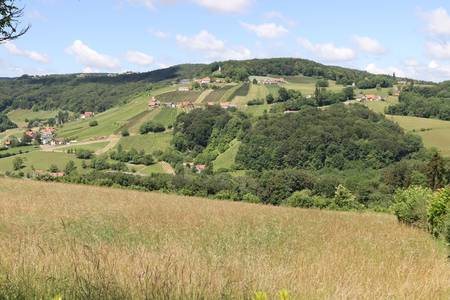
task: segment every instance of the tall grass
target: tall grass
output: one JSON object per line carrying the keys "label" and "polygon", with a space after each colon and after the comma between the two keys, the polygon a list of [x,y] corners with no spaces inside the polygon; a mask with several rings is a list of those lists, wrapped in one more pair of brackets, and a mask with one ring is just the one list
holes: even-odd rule
{"label": "tall grass", "polygon": [[251,299],[257,290],[266,292],[272,300],[282,288],[288,290],[293,299],[343,298],[370,299],[447,299],[450,292],[450,269],[445,254],[426,233],[399,224],[390,215],[305,210],[216,201],[168,195],[91,187],[6,179],[0,178],[0,299],[49,299],[57,295],[70,299]]}

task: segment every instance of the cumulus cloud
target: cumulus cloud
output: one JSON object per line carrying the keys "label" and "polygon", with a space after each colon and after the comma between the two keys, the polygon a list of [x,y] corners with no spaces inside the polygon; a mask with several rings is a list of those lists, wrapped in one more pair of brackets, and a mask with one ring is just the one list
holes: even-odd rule
{"label": "cumulus cloud", "polygon": [[366,66],[365,70],[370,73],[377,74],[385,74],[391,75],[394,73],[398,76],[403,77],[405,76],[405,72],[401,69],[393,66],[385,68],[379,67],[376,64],[372,63],[371,63]]}
{"label": "cumulus cloud", "polygon": [[356,53],[353,49],[345,47],[338,47],[332,43],[313,43],[308,40],[303,38],[299,38],[298,43],[304,48],[310,52],[317,57],[326,61],[338,62],[339,61],[348,61],[352,60],[356,57]]}
{"label": "cumulus cloud", "polygon": [[154,58],[151,56],[141,52],[137,51],[128,51],[126,55],[127,60],[131,63],[134,64],[143,66],[147,66],[153,64],[154,62]]}
{"label": "cumulus cloud", "polygon": [[99,53],[91,48],[85,44],[80,40],[75,40],[72,45],[66,48],[66,53],[70,54],[76,57],[77,61],[83,65],[87,68],[94,69],[107,69],[111,70],[118,69],[120,66],[118,60],[107,55]]}
{"label": "cumulus cloud", "polygon": [[258,25],[241,22],[241,26],[247,30],[252,32],[256,34],[258,37],[271,39],[276,38],[278,38],[288,33],[288,30],[281,25],[278,25],[274,23],[266,23]]}
{"label": "cumulus cloud", "polygon": [[160,39],[165,39],[169,38],[170,34],[167,32],[162,31],[158,30],[150,30],[149,32],[155,37],[156,37]]}
{"label": "cumulus cloud", "polygon": [[45,64],[49,62],[49,59],[47,55],[38,52],[20,49],[13,43],[12,42],[8,42],[4,44],[4,46],[9,53],[13,55],[25,57],[40,63],[45,63]]}
{"label": "cumulus cloud", "polygon": [[365,36],[354,35],[353,38],[354,41],[357,45],[362,51],[370,54],[379,55],[383,54],[387,51],[386,50],[381,44],[378,40]]}
{"label": "cumulus cloud", "polygon": [[200,0],[194,0],[194,2],[201,6],[205,7],[213,11],[228,13],[241,13],[248,9],[251,4],[254,1],[252,0]]}
{"label": "cumulus cloud", "polygon": [[191,49],[196,50],[219,51],[223,49],[225,45],[223,41],[217,38],[205,30],[201,30],[198,34],[191,37],[186,36],[182,35],[177,35],[176,40],[179,44]]}
{"label": "cumulus cloud", "polygon": [[177,35],[176,38],[177,43],[182,46],[189,49],[202,52],[206,54],[209,58],[220,59],[234,59],[238,60],[247,59],[251,57],[251,51],[244,47],[227,47],[225,42],[216,37],[204,29],[197,34],[193,36]]}
{"label": "cumulus cloud", "polygon": [[425,46],[429,54],[433,57],[439,59],[450,59],[450,42],[439,43],[435,42],[427,42]]}
{"label": "cumulus cloud", "polygon": [[427,23],[427,29],[431,34],[445,36],[450,36],[450,17],[446,9],[442,8],[438,8],[434,10],[421,13],[422,17]]}

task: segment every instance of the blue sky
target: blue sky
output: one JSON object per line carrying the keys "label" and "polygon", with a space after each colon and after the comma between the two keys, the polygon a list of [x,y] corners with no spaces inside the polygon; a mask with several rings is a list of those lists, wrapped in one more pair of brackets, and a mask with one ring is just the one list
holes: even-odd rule
{"label": "blue sky", "polygon": [[30,23],[32,27],[26,35],[17,40],[0,46],[0,76],[16,76],[24,74],[42,74],[57,73],[146,71],[181,63],[194,62],[209,62],[218,60],[275,57],[298,57],[311,59],[322,63],[356,68],[378,73],[396,73],[402,76],[438,81],[450,79],[450,1],[405,1],[364,1],[344,0],[340,1],[248,0],[64,0],[23,0],[18,3],[25,6],[24,23]]}

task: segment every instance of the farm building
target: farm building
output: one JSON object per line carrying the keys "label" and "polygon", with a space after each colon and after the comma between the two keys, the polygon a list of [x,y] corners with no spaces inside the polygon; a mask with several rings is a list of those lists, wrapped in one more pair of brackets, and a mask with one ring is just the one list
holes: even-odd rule
{"label": "farm building", "polygon": [[222,108],[226,110],[234,108],[237,108],[237,104],[236,106],[235,104],[226,102],[221,102],[223,103],[220,103],[221,108]]}
{"label": "farm building", "polygon": [[178,91],[185,92],[191,91],[190,90],[190,88],[185,86],[181,87],[180,88],[179,86]]}
{"label": "farm building", "polygon": [[92,118],[94,116],[94,112],[85,112],[81,115],[81,119]]}
{"label": "farm building", "polygon": [[206,165],[202,164],[199,164],[194,166],[195,170],[197,173],[201,173],[206,170]]}
{"label": "farm building", "polygon": [[210,84],[211,82],[211,78],[209,77],[204,77],[206,78],[199,79],[195,79],[194,81],[200,84]]}
{"label": "farm building", "polygon": [[365,95],[363,98],[363,100],[370,101],[377,101],[382,100],[382,97],[377,95]]}
{"label": "farm building", "polygon": [[37,132],[31,131],[33,130],[29,130],[25,132],[24,131],[24,135],[25,135],[31,138],[31,139],[35,139],[37,135]]}
{"label": "farm building", "polygon": [[159,101],[156,100],[155,97],[153,97],[149,100],[148,104],[148,108],[150,109],[154,109],[158,108],[160,104]]}

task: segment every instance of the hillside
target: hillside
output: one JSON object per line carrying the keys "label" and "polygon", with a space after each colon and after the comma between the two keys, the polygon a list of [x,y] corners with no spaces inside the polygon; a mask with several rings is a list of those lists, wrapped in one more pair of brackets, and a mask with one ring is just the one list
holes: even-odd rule
{"label": "hillside", "polygon": [[182,299],[188,298],[219,299],[248,299],[257,291],[267,292],[270,297],[285,288],[294,299],[340,298],[377,299],[387,298],[445,299],[450,291],[450,273],[444,252],[435,244],[427,233],[398,224],[394,217],[385,214],[331,212],[327,211],[294,209],[208,200],[153,193],[144,193],[92,187],[6,179],[0,178],[0,288],[0,298],[39,298],[50,299],[59,294],[63,299],[76,298],[103,299],[123,298]]}

